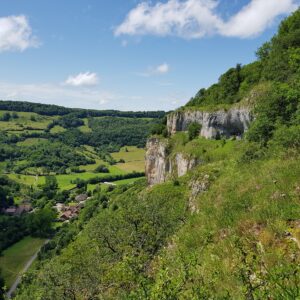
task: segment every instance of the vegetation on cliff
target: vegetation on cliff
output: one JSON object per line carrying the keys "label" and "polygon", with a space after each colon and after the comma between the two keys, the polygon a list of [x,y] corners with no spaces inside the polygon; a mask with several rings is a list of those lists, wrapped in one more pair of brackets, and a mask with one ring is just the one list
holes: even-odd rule
{"label": "vegetation on cliff", "polygon": [[[188,105],[204,106],[234,103],[247,98],[252,104],[256,117],[244,140],[207,140],[194,136],[192,127],[189,134],[181,132],[169,137],[169,154],[185,153],[199,157],[202,163],[184,176],[150,188],[142,181],[133,185],[113,188],[95,193],[93,202],[86,212],[86,216],[67,225],[55,239],[50,249],[44,249],[35,269],[31,270],[24,278],[16,299],[162,299],[298,299],[300,295],[300,142],[299,72],[300,68],[300,10],[296,12],[281,24],[278,34],[258,51],[258,61],[246,66],[237,66],[221,76],[219,83],[206,90],[202,90]],[[166,135],[163,126],[156,126],[152,133]]]}

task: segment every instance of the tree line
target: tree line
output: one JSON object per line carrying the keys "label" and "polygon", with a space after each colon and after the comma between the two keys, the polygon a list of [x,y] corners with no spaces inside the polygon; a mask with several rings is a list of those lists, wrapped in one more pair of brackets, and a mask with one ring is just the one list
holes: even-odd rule
{"label": "tree line", "polygon": [[141,118],[161,118],[165,115],[165,111],[136,111],[138,112],[130,111],[104,110],[81,109],[77,108],[68,108],[61,106],[46,104],[37,103],[21,101],[14,101],[0,100],[0,110],[4,110],[20,112],[33,112],[42,115],[52,116],[57,115],[63,116],[72,113],[76,114],[79,118],[94,117],[101,117],[105,116],[116,117]]}

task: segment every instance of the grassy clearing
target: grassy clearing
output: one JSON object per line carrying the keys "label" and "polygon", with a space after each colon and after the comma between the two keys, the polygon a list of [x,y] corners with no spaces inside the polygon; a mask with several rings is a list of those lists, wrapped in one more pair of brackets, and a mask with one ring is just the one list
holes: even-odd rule
{"label": "grassy clearing", "polygon": [[9,288],[22,270],[25,266],[27,262],[39,249],[43,245],[45,241],[44,239],[35,238],[27,237],[5,250],[2,257],[0,257],[0,263],[2,271],[3,276],[7,287]]}
{"label": "grassy clearing", "polygon": [[[20,117],[16,119],[11,119],[10,121],[6,122],[0,122],[0,130],[8,131],[12,130],[16,130],[21,131],[36,129],[34,130],[43,130],[47,128],[48,124],[53,121],[56,117],[45,116],[39,115],[35,113],[21,112],[17,112],[17,115]],[[12,113],[11,111],[0,111],[0,115],[1,117],[5,112]]]}
{"label": "grassy clearing", "polygon": [[16,174],[8,174],[7,176],[13,180],[14,180],[19,183],[31,186],[35,186],[46,183],[45,182],[45,177],[41,176],[24,175]]}
{"label": "grassy clearing", "polygon": [[122,171],[131,172],[135,171],[140,172],[144,171],[144,162],[145,150],[143,149],[138,148],[134,146],[128,146],[120,149],[121,150],[117,153],[113,153],[111,154],[113,158],[117,160],[124,159],[126,163],[119,163],[115,166]]}
{"label": "grassy clearing", "polygon": [[131,184],[142,178],[143,178],[145,177],[141,177],[139,178],[133,178],[121,180],[115,181],[114,184],[118,185],[122,185]]}
{"label": "grassy clearing", "polygon": [[[68,174],[56,175],[56,177],[58,184],[60,190],[66,190],[74,188],[75,184],[71,183],[78,178],[83,180],[87,180],[96,177],[104,177],[110,175],[125,174],[123,173],[126,173],[114,166],[109,166],[110,172],[111,173],[96,173],[92,172],[78,173]],[[18,174],[8,174],[8,177],[18,182],[19,183],[31,186],[43,185],[45,182],[45,176],[22,175]],[[94,168],[97,166],[95,163]]]}
{"label": "grassy clearing", "polygon": [[[125,185],[133,183],[145,177],[138,177],[140,178],[135,178],[125,179],[112,182],[118,186],[121,185]],[[87,190],[90,191],[95,191],[93,190],[100,186],[102,191],[103,190],[109,185],[101,184],[88,184]]]}
{"label": "grassy clearing", "polygon": [[52,129],[51,127],[50,133],[55,134],[56,133],[60,133],[66,131],[66,129],[58,125],[56,127],[55,125]]}
{"label": "grassy clearing", "polygon": [[79,130],[84,133],[90,132],[92,131],[90,127],[89,129],[88,123],[88,119],[87,118],[83,118],[85,119],[81,119],[83,120],[85,124],[82,126],[78,127]]}
{"label": "grassy clearing", "polygon": [[45,140],[47,139],[39,138],[29,138],[25,140],[17,143],[17,146],[31,146],[39,144],[41,142],[47,141]]}

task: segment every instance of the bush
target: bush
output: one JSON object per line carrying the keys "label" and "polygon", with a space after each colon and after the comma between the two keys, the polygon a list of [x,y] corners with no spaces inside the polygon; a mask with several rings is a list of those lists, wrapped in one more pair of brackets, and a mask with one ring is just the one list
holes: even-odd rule
{"label": "bush", "polygon": [[273,138],[271,142],[270,140],[270,146],[277,146],[285,148],[296,148],[296,149],[300,148],[300,125],[296,125],[291,127],[283,126],[279,127],[274,133],[274,137]]}
{"label": "bush", "polygon": [[265,152],[263,147],[261,147],[261,145],[257,143],[247,143],[244,145],[245,149],[242,154],[239,160],[239,162],[244,163],[248,163],[255,160],[263,158],[265,156]]}
{"label": "bush", "polygon": [[109,173],[109,169],[104,165],[102,164],[98,166],[94,171],[96,173]]}
{"label": "bush", "polygon": [[201,129],[202,128],[201,124],[194,122],[192,123],[188,126],[188,132],[189,140],[192,140],[199,136]]}

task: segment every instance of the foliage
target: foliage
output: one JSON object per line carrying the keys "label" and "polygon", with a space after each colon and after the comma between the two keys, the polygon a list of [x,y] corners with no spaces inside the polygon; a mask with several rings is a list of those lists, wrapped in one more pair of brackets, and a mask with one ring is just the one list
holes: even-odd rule
{"label": "foliage", "polygon": [[193,123],[189,124],[188,128],[188,132],[189,140],[193,140],[194,139],[200,135],[201,128],[201,124],[200,124],[196,122],[191,122]]}
{"label": "foliage", "polygon": [[[147,195],[139,196],[142,186],[133,188],[123,193],[119,190],[115,189],[110,197],[110,201],[116,201],[118,207],[113,210],[110,203],[107,209],[102,209],[88,224],[81,235],[82,238],[78,239],[63,252],[66,258],[65,263],[61,263],[62,256],[55,257],[43,270],[39,279],[31,281],[31,285],[22,290],[21,299],[29,294],[34,298],[37,293],[41,295],[43,299],[60,299],[64,293],[68,299],[73,294],[77,297],[96,297],[103,293],[112,298],[117,298],[129,290],[147,285],[147,277],[142,273],[146,271],[145,267],[161,246],[165,244],[166,238],[171,235],[180,223],[185,214],[185,208],[182,188],[167,184],[164,188],[157,188]],[[78,261],[80,268],[73,269],[74,260]],[[83,285],[89,289],[82,289]],[[107,262],[111,263],[108,268]],[[108,288],[112,284],[113,288]],[[80,253],[85,255],[76,255]],[[141,297],[146,295],[142,293]]]}
{"label": "foliage", "polygon": [[30,214],[26,215],[26,219],[25,221],[28,228],[32,236],[39,237],[47,237],[53,233],[52,224],[52,223],[56,216],[56,213],[51,209],[46,207],[46,208],[41,209],[37,210],[34,214]]}
{"label": "foliage", "polygon": [[58,185],[57,180],[55,176],[46,176],[45,180],[45,184],[42,187],[43,192],[45,196],[49,199],[53,199],[58,189]]}
{"label": "foliage", "polygon": [[154,120],[142,119],[117,118],[115,119],[105,117],[103,118],[93,118],[89,119],[89,126],[92,130],[92,132],[88,134],[89,140],[87,144],[94,146],[99,146],[108,145],[112,144],[120,147],[128,145],[142,147],[145,145],[147,136],[149,135],[152,127],[155,122]]}
{"label": "foliage", "polygon": [[53,116],[58,115],[63,116],[68,114],[72,114],[76,115],[81,118],[92,117],[102,117],[106,116],[115,117],[141,118],[162,118],[166,113],[162,111],[154,111],[134,112],[130,112],[111,110],[105,110],[101,111],[97,110],[77,109],[64,107],[55,105],[44,104],[18,101],[5,101],[1,100],[0,103],[0,110],[5,110],[19,112],[33,112],[42,115]]}
{"label": "foliage", "polygon": [[11,180],[6,176],[0,176],[0,211],[4,208],[6,208],[14,204],[14,197],[20,190],[20,185],[17,183]]}
{"label": "foliage", "polygon": [[299,73],[300,63],[300,54],[299,50],[300,42],[300,28],[299,23],[300,17],[300,11],[299,9],[293,14],[281,23],[278,34],[273,37],[271,41],[266,43],[257,51],[258,61],[245,66],[237,65],[236,68],[231,68],[220,77],[218,82],[207,89],[200,89],[198,93],[190,101],[186,106],[207,106],[221,104],[232,104],[240,101],[257,83],[269,81],[278,82],[287,82],[292,80],[296,80]]}
{"label": "foliage", "polygon": [[94,172],[97,173],[109,173],[109,170],[105,165],[101,164],[98,166],[97,166]]}
{"label": "foliage", "polygon": [[288,126],[297,121],[297,117],[300,93],[299,85],[291,85],[275,83],[270,86],[269,91],[263,95],[262,99],[259,99],[255,109],[256,119],[247,134],[248,140],[258,142],[265,144],[272,136],[275,129],[281,126]]}
{"label": "foliage", "polygon": [[[188,105],[202,106],[237,103],[245,96],[254,107],[255,119],[248,132],[245,140],[207,140],[203,138],[192,139],[199,134],[200,128],[192,124],[188,135],[184,132],[175,134],[168,139],[167,155],[170,162],[179,153],[188,160],[193,159],[202,163],[182,178],[172,177],[170,181],[151,187],[146,187],[144,181],[139,181],[132,185],[110,187],[103,189],[95,189],[93,197],[77,220],[63,226],[54,239],[43,249],[38,266],[25,277],[16,299],[181,299],[296,299],[300,297],[300,259],[299,250],[300,232],[299,228],[300,202],[299,123],[300,119],[299,92],[299,42],[300,14],[297,10],[292,16],[283,22],[277,35],[268,43],[258,50],[258,61],[246,66],[237,65],[221,76],[219,82],[206,90],[202,89]],[[138,144],[132,132],[141,140],[147,130],[151,130],[153,121],[141,119],[137,122],[126,118],[119,118],[113,122],[110,117],[98,118],[89,116],[89,125],[93,132],[79,136],[78,129],[66,130],[64,138],[68,136],[72,145],[94,145],[107,161],[114,157],[103,150],[118,148],[123,145]],[[87,185],[145,175],[136,173],[121,175],[112,174],[105,176],[75,181],[78,188],[85,189]],[[157,125],[153,132],[163,134],[163,126]],[[254,93],[262,86],[263,93]],[[38,226],[32,226],[32,232],[36,231]],[[136,124],[145,132],[138,131]]]}
{"label": "foliage", "polygon": [[58,142],[53,142],[48,141],[27,147],[24,147],[21,149],[22,153],[22,158],[27,161],[24,165],[20,165],[16,168],[16,172],[20,172],[25,169],[30,167],[41,168],[44,170],[44,173],[48,173],[52,171],[58,173],[64,174],[67,168],[77,166],[91,164],[95,163],[94,159],[89,159],[81,154],[80,154],[73,148],[62,143]]}
{"label": "foliage", "polygon": [[5,298],[4,299],[5,293],[5,283],[3,278],[2,275],[1,268],[0,270],[0,300],[4,300]]}

